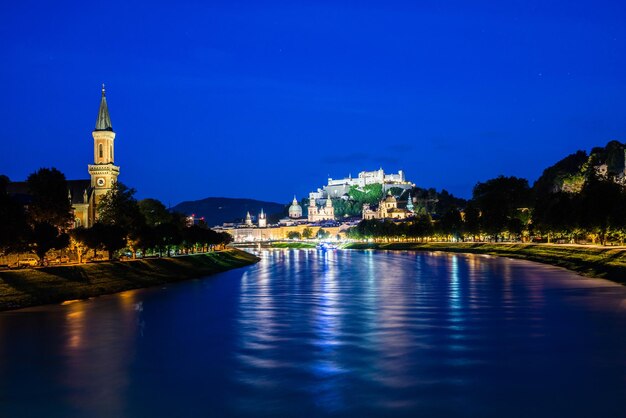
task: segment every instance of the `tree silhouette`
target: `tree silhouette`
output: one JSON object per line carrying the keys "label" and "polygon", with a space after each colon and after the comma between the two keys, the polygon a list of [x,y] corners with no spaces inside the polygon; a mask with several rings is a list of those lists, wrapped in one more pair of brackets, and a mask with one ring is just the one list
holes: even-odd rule
{"label": "tree silhouette", "polygon": [[511,218],[519,216],[519,208],[529,208],[531,201],[531,192],[526,179],[514,177],[508,177],[500,176],[482,183],[478,183],[474,188],[473,193],[473,200],[481,212],[481,223],[483,231],[492,236],[497,241],[500,234],[512,225]]}
{"label": "tree silhouette", "polygon": [[9,182],[9,178],[0,174],[0,253],[7,253],[21,250],[25,247],[28,235],[30,230],[27,222],[27,218],[24,206],[7,194],[7,187]]}
{"label": "tree silhouette", "polygon": [[61,249],[67,247],[69,244],[69,236],[65,233],[61,233],[58,228],[47,222],[37,222],[33,227],[30,239],[32,251],[38,256],[40,265],[43,265],[46,253],[52,249]]}
{"label": "tree silhouette", "polygon": [[33,224],[38,223],[47,223],[61,229],[66,229],[70,224],[73,218],[72,213],[72,208],[68,193],[68,185],[63,173],[54,168],[42,168],[28,176],[27,182],[30,191],[32,199],[28,206],[28,212]]}
{"label": "tree silhouette", "polygon": [[134,188],[129,188],[120,182],[116,182],[111,189],[102,198],[99,203],[97,208],[98,214],[98,222],[104,224],[117,226],[128,233],[141,229],[141,228],[146,221],[134,196],[136,192]]}

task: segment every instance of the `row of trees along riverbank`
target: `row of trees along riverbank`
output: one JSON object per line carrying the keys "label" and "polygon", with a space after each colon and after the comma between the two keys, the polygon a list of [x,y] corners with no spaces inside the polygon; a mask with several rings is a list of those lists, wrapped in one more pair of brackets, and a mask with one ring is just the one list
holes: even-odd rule
{"label": "row of trees along riverbank", "polygon": [[478,184],[474,187],[472,198],[460,207],[452,207],[436,218],[427,213],[402,221],[364,220],[348,231],[348,238],[360,240],[370,239],[378,242],[401,241],[489,241],[493,242],[508,241],[536,242],[599,243],[603,245],[609,243],[623,244],[626,236],[626,191],[614,178],[600,177],[593,170],[587,177],[579,192],[573,193],[530,188],[527,179],[501,176]]}
{"label": "row of trees along riverbank", "polygon": [[76,264],[40,268],[33,270],[0,270],[0,311],[44,304],[82,299],[134,289],[149,287],[201,277],[249,265],[258,262],[259,258],[250,253],[231,248],[221,251],[195,254],[187,256],[137,259],[124,262],[117,261],[98,263]]}
{"label": "row of trees along riverbank", "polygon": [[161,202],[155,199],[136,200],[134,190],[118,182],[101,200],[97,207],[98,221],[90,228],[81,227],[73,228],[74,222],[73,210],[68,194],[68,186],[65,176],[55,168],[43,168],[29,175],[27,182],[29,194],[27,202],[22,202],[7,192],[9,180],[6,176],[0,176],[0,252],[6,254],[30,252],[38,256],[41,264],[50,250],[65,250],[73,252],[80,262],[89,251],[106,251],[110,260],[124,252],[131,252],[134,259],[138,252],[145,254],[170,255],[174,252],[185,253],[204,252],[225,247],[231,240],[230,234],[213,232],[204,225],[186,225],[186,219],[182,214],[170,212]]}

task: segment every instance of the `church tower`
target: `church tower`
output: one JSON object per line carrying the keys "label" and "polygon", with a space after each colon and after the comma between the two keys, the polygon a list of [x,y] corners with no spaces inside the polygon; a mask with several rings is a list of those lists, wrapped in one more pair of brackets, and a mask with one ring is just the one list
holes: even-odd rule
{"label": "church tower", "polygon": [[261,211],[261,212],[258,218],[258,225],[260,228],[264,228],[267,227],[267,222],[266,215],[263,210],[262,208]]}
{"label": "church tower", "polygon": [[412,213],[414,213],[414,207],[412,198],[410,192],[408,196],[408,200],[407,204],[406,209]]}
{"label": "church tower", "polygon": [[317,221],[318,213],[318,209],[316,204],[315,199],[312,195],[310,195],[308,211],[308,220],[309,222],[313,222]]}
{"label": "church tower", "polygon": [[334,212],[334,208],[332,203],[332,199],[329,195],[326,201],[325,210],[326,219],[334,220],[335,217]]}
{"label": "church tower", "polygon": [[116,135],[112,128],[106,100],[104,83],[103,83],[101,100],[97,119],[95,129],[92,133],[94,144],[94,164],[88,166],[88,170],[91,178],[91,187],[93,191],[93,206],[96,207],[100,200],[112,187],[117,180],[119,173],[119,167],[114,165],[114,140]]}

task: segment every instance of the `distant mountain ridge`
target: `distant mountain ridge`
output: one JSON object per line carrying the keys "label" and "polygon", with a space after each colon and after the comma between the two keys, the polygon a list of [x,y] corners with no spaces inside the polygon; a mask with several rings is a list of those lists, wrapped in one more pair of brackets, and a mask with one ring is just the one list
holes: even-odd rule
{"label": "distant mountain ridge", "polygon": [[272,202],[241,198],[210,197],[199,200],[182,202],[173,207],[172,210],[187,215],[195,214],[196,217],[204,217],[208,226],[214,226],[221,225],[226,222],[240,221],[244,219],[248,210],[255,219],[262,210],[268,215],[268,220],[277,219],[283,216],[288,205]]}

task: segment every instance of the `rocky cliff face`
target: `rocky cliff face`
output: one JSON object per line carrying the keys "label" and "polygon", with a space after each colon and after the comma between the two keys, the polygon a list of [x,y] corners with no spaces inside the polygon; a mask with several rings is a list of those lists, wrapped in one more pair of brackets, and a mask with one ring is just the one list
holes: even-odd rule
{"label": "rocky cliff face", "polygon": [[626,185],[626,161],[625,157],[626,145],[616,141],[611,141],[604,147],[594,147],[588,155],[586,151],[579,151],[564,158],[552,166],[545,169],[542,175],[534,184],[535,191],[539,194],[552,193],[562,191],[570,193],[579,193],[587,179],[592,176],[613,181],[620,184]]}

